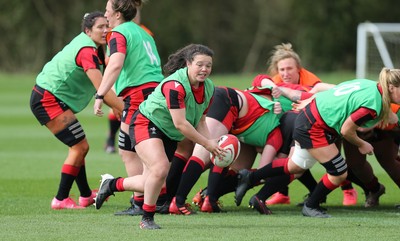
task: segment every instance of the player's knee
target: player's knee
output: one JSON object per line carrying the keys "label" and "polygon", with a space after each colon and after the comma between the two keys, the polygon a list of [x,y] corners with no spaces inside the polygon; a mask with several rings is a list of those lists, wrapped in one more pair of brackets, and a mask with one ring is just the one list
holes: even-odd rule
{"label": "player's knee", "polygon": [[81,154],[83,159],[87,154],[89,150],[89,145],[87,141],[82,141],[80,142],[72,147],[72,148],[78,152],[79,152],[80,156]]}
{"label": "player's knee", "polygon": [[[60,140],[62,142],[70,147],[71,147],[77,144],[82,141],[85,137],[85,133],[81,125],[78,120],[73,121],[68,127],[56,134],[55,133],[56,138]],[[88,149],[90,147],[87,147],[87,151]]]}
{"label": "player's knee", "polygon": [[167,161],[166,164],[162,161],[156,161],[158,162],[153,165],[152,164],[151,170],[150,170],[153,176],[154,177],[161,180],[165,180],[166,176],[167,177],[169,169],[169,164]]}
{"label": "player's knee", "polygon": [[337,155],[329,161],[325,163],[322,164],[325,168],[328,174],[332,176],[339,177],[337,178],[342,179],[344,176],[344,180],[347,176],[347,164],[345,160],[341,155],[340,153]]}

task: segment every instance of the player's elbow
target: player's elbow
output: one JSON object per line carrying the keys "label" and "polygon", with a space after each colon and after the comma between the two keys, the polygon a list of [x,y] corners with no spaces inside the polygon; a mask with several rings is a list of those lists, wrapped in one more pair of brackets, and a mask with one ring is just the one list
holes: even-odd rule
{"label": "player's elbow", "polygon": [[185,129],[186,125],[187,124],[183,121],[179,121],[181,120],[177,121],[174,121],[174,125],[177,130],[181,132]]}

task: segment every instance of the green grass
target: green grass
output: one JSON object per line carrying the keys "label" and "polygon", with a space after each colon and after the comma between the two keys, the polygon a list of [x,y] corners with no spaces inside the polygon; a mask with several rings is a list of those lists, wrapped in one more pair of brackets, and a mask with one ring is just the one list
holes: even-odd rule
{"label": "green grass", "polygon": [[[386,186],[386,193],[381,199],[381,205],[374,209],[363,209],[364,196],[358,186],[359,198],[358,205],[354,207],[345,207],[341,205],[342,195],[340,190],[336,190],[329,195],[326,206],[333,217],[329,219],[302,218],[300,208],[295,206],[307,192],[305,188],[296,181],[291,184],[290,191],[292,205],[272,206],[273,215],[264,216],[246,207],[247,200],[257,189],[253,189],[245,196],[242,206],[235,207],[232,193],[221,198],[227,213],[217,214],[200,213],[194,216],[156,215],[156,220],[164,229],[153,231],[144,231],[137,228],[141,217],[117,217],[112,214],[127,207],[130,193],[118,193],[113,197],[98,211],[91,207],[84,210],[66,210],[54,211],[50,209],[50,202],[57,190],[60,174],[60,169],[68,149],[62,144],[44,127],[40,126],[30,111],[29,104],[30,93],[34,82],[34,75],[18,75],[0,74],[0,106],[1,110],[0,125],[0,240],[368,240],[398,240],[398,232],[400,212],[394,209],[394,205],[400,202],[399,190],[378,165],[374,159],[370,160],[380,181]],[[124,166],[118,155],[109,155],[104,153],[103,146],[108,128],[106,118],[95,117],[92,113],[92,104],[78,116],[86,132],[91,148],[86,160],[89,181],[92,188],[98,188],[100,174],[110,173],[116,176],[125,176]],[[226,75],[224,76],[212,76],[217,85],[228,85],[244,89],[250,84],[253,76]],[[353,78],[352,73],[319,75],[326,81],[334,83]],[[207,182],[205,173],[188,196],[190,202],[193,195]],[[319,164],[311,169],[315,177],[319,178],[324,171]],[[75,186],[72,191],[76,198],[80,195]]]}

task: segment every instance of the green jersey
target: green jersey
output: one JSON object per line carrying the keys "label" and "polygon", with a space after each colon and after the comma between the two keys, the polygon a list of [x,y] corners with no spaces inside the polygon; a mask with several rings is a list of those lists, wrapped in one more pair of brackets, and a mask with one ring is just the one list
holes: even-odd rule
{"label": "green jersey", "polygon": [[[286,112],[292,110],[292,101],[286,97],[282,95],[277,98],[273,98],[274,100],[280,103],[282,108],[282,112]],[[252,86],[246,90],[252,93],[261,95],[264,94],[263,91],[268,90],[272,93],[272,86]]]}
{"label": "green jersey", "polygon": [[[339,135],[342,126],[346,119],[355,111],[361,107],[364,107],[376,111],[378,117],[380,116],[382,109],[382,96],[378,88],[377,82],[371,80],[361,79],[355,79],[355,80],[344,82],[338,85],[333,88],[316,94],[315,99],[319,114],[328,126],[336,130]],[[371,127],[377,123],[380,118],[374,118],[376,119],[365,122],[361,127]]]}
{"label": "green jersey", "polygon": [[180,141],[184,139],[183,134],[177,130],[174,124],[164,96],[162,92],[162,87],[165,82],[172,81],[177,81],[183,86],[186,94],[184,99],[186,112],[186,119],[190,124],[196,128],[205,111],[208,107],[214,91],[214,85],[210,79],[206,79],[204,83],[204,101],[201,103],[197,103],[191,89],[191,85],[187,76],[187,68],[182,68],[162,81],[156,88],[153,93],[148,96],[147,100],[141,103],[139,107],[140,112],[150,120],[171,139],[176,141]]}
{"label": "green jersey", "polygon": [[260,96],[256,94],[249,94],[254,97],[257,101],[260,106],[259,108],[263,108],[267,110],[267,112],[257,118],[257,120],[252,123],[251,126],[244,131],[240,133],[236,133],[232,132],[234,134],[239,138],[239,140],[246,144],[254,146],[261,147],[265,146],[269,134],[280,124],[279,119],[280,121],[281,114],[278,115],[273,113],[274,102],[266,98]]}
{"label": "green jersey", "polygon": [[85,47],[93,47],[94,51],[97,51],[96,46],[92,39],[84,33],[82,33],[77,36],[58,53],[54,56],[52,60],[45,65],[43,69],[36,78],[36,84],[41,87],[47,90],[70,107],[73,112],[77,113],[83,110],[89,103],[96,90],[92,83],[82,68],[76,64],[76,57],[81,49]]}
{"label": "green jersey", "polygon": [[118,78],[115,83],[116,94],[119,95],[125,88],[130,87],[139,86],[146,83],[153,82],[159,82],[165,77],[162,75],[160,59],[154,40],[143,28],[130,21],[119,25],[112,30],[112,32],[117,32],[123,35],[126,40],[126,53],[124,63]]}

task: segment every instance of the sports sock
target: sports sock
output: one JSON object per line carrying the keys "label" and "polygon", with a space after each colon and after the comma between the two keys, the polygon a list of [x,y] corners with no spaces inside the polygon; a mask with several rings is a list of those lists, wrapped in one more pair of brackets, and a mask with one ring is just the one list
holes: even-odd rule
{"label": "sports sock", "polygon": [[237,186],[238,182],[237,173],[231,170],[228,170],[228,173],[221,179],[220,180],[220,184],[218,185],[217,196],[216,194],[218,200],[221,196],[222,196],[228,193],[234,192]]}
{"label": "sports sock", "polygon": [[143,218],[146,217],[153,219],[154,217],[154,216],[156,209],[156,205],[148,205],[144,203],[142,207],[143,211],[144,211],[143,214]]}
{"label": "sports sock", "polygon": [[263,179],[270,177],[284,175],[289,173],[287,169],[288,158],[280,158],[275,160],[271,163],[251,173],[249,177],[250,181],[251,184],[254,185],[259,182]]}
{"label": "sports sock", "polygon": [[341,186],[340,184],[342,190],[348,190],[353,189],[352,183],[348,180],[344,180],[346,181],[342,182]]}
{"label": "sports sock", "polygon": [[83,164],[80,168],[79,172],[75,180],[76,183],[80,192],[80,196],[85,197],[90,197],[92,193],[92,192],[89,186],[86,173],[85,164]]}
{"label": "sports sock", "polygon": [[133,197],[134,201],[134,204],[140,207],[142,207],[144,202],[144,195],[137,195],[139,196],[135,196]]}
{"label": "sports sock", "polygon": [[333,184],[328,178],[328,174],[325,174],[321,179],[321,180],[317,185],[313,192],[311,194],[307,201],[306,205],[311,208],[318,208],[320,203],[320,200],[325,200],[328,194],[338,187],[338,185]]}
{"label": "sports sock", "polygon": [[194,156],[192,156],[185,167],[175,196],[177,205],[184,205],[184,204],[186,200],[187,196],[201,175],[204,169],[204,163],[198,158]]}
{"label": "sports sock", "polygon": [[161,206],[161,205],[165,204],[166,201],[169,200],[166,190],[166,189],[164,186],[161,190],[156,203],[157,206]]}
{"label": "sports sock", "polygon": [[282,187],[286,187],[290,184],[293,179],[293,175],[281,175],[283,176],[279,176],[268,178],[266,179],[264,184],[263,186],[256,195],[259,199],[264,201],[267,199],[279,190],[279,193],[282,188]]}
{"label": "sports sock", "polygon": [[[289,188],[288,186],[281,186],[281,188],[277,191],[283,195],[288,196]],[[269,179],[268,177],[267,179]]]}
{"label": "sports sock", "polygon": [[107,140],[107,145],[110,146],[115,146],[115,137],[120,127],[120,122],[113,113],[111,113],[108,115],[109,127],[109,134]]}
{"label": "sports sock", "polygon": [[309,190],[309,194],[310,192],[311,194],[317,185],[317,183],[309,169],[308,169],[302,174],[303,175],[296,180],[298,180]]}
{"label": "sports sock", "polygon": [[209,197],[210,202],[216,202],[218,199],[218,188],[221,184],[221,181],[224,175],[228,172],[228,168],[224,168],[213,165],[210,169],[208,180],[207,193],[207,194]]}
{"label": "sports sock", "polygon": [[168,197],[170,202],[172,199],[176,194],[182,174],[184,168],[187,162],[187,159],[180,155],[176,153],[175,152],[166,180],[166,186]]}
{"label": "sports sock", "polygon": [[61,178],[58,191],[56,197],[56,199],[61,200],[59,201],[63,200],[68,197],[72,186],[74,182],[79,171],[79,168],[71,165],[64,164],[61,171]]}

